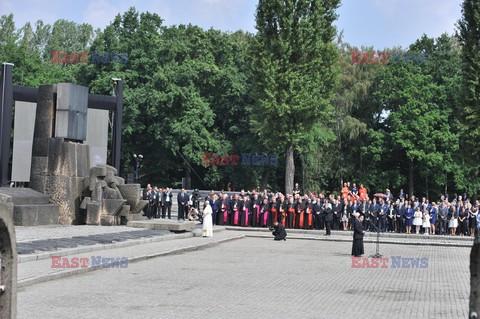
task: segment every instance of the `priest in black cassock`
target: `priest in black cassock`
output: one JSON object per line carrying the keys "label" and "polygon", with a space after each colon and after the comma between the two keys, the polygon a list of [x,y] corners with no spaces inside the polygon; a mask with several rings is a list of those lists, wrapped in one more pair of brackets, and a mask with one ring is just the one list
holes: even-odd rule
{"label": "priest in black cassock", "polygon": [[274,221],[274,225],[272,234],[275,236],[274,239],[274,240],[278,241],[282,240],[286,241],[286,238],[287,234],[285,229],[283,225],[277,221]]}
{"label": "priest in black cassock", "polygon": [[363,239],[364,235],[363,224],[362,224],[364,216],[359,214],[360,213],[356,213],[354,214],[355,218],[354,225],[353,238],[352,255],[356,257],[360,257],[364,252],[364,248]]}

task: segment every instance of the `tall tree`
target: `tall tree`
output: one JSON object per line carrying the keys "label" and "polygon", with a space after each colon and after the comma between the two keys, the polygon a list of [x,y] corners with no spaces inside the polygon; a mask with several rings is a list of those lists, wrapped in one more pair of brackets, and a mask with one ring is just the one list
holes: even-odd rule
{"label": "tall tree", "polygon": [[285,182],[285,193],[292,193],[295,169],[294,162],[294,151],[299,149],[298,145],[305,143],[313,127],[332,111],[332,96],[339,76],[336,63],[338,56],[333,40],[337,31],[332,24],[337,17],[336,10],[339,6],[340,0],[325,1],[321,0],[260,0],[256,11],[256,25],[257,33],[252,45],[253,73],[256,89],[256,103],[252,118],[254,130],[269,149],[276,149],[286,152]]}
{"label": "tall tree", "polygon": [[477,0],[464,0],[462,7],[462,17],[458,22],[458,34],[462,47],[463,95],[463,115],[464,133],[463,144],[465,167],[467,168],[466,175],[469,180],[470,191],[477,193],[480,189],[480,183],[479,179],[480,171],[480,163],[479,159],[480,153],[479,147],[480,143],[480,127],[478,124],[480,121],[480,2]]}

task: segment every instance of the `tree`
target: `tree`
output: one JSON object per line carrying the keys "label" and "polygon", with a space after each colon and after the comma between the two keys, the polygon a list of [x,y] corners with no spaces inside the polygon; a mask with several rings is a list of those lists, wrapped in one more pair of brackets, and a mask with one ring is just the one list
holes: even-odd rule
{"label": "tree", "polygon": [[285,184],[285,193],[291,193],[293,189],[295,167],[294,162],[294,151],[305,142],[314,125],[318,124],[332,112],[332,97],[337,83],[338,71],[336,64],[338,54],[333,41],[336,31],[332,24],[337,16],[335,11],[339,6],[340,1],[303,0],[260,0],[256,11],[256,25],[257,33],[252,44],[253,75],[254,79],[256,103],[252,115],[252,120],[255,132],[267,148],[286,151]]}
{"label": "tree", "polygon": [[462,102],[463,110],[463,143],[462,147],[464,158],[465,175],[468,181],[470,193],[477,193],[480,189],[480,164],[479,160],[480,152],[479,148],[480,142],[480,127],[478,124],[480,121],[480,2],[476,0],[464,0],[462,6],[462,17],[458,22],[458,35],[462,48],[462,63],[463,87],[462,94],[463,98]]}

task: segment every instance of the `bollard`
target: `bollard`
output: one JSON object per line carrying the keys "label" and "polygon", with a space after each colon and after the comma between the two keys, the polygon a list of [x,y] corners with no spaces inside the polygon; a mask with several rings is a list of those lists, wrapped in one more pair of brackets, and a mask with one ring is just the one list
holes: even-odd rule
{"label": "bollard", "polygon": [[16,240],[12,214],[13,210],[8,205],[13,205],[10,203],[0,203],[0,245],[1,261],[0,280],[0,319],[12,319],[16,318],[16,296],[17,278],[17,261]]}

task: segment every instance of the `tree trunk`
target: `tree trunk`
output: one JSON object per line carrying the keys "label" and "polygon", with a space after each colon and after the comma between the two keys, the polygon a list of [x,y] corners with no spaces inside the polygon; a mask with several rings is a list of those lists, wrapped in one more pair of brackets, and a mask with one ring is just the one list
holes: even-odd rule
{"label": "tree trunk", "polygon": [[414,190],[414,183],[413,179],[414,171],[414,164],[413,160],[410,160],[409,163],[409,193],[410,199],[413,194]]}
{"label": "tree trunk", "polygon": [[266,189],[268,184],[269,178],[268,172],[265,172],[263,177],[260,182],[259,190],[260,192]]}
{"label": "tree trunk", "polygon": [[426,177],[426,198],[429,198],[429,190],[428,185],[429,187],[428,181],[428,177]]}
{"label": "tree trunk", "polygon": [[294,151],[293,146],[288,146],[287,151],[286,157],[285,178],[285,194],[293,194],[294,180],[295,167],[294,162]]}
{"label": "tree trunk", "polygon": [[475,240],[471,250],[470,259],[470,284],[471,288],[470,292],[469,311],[469,318],[477,318],[480,311],[480,238],[478,232],[475,237]]}
{"label": "tree trunk", "polygon": [[185,161],[185,168],[186,184],[186,189],[191,189],[191,170],[189,165]]}

